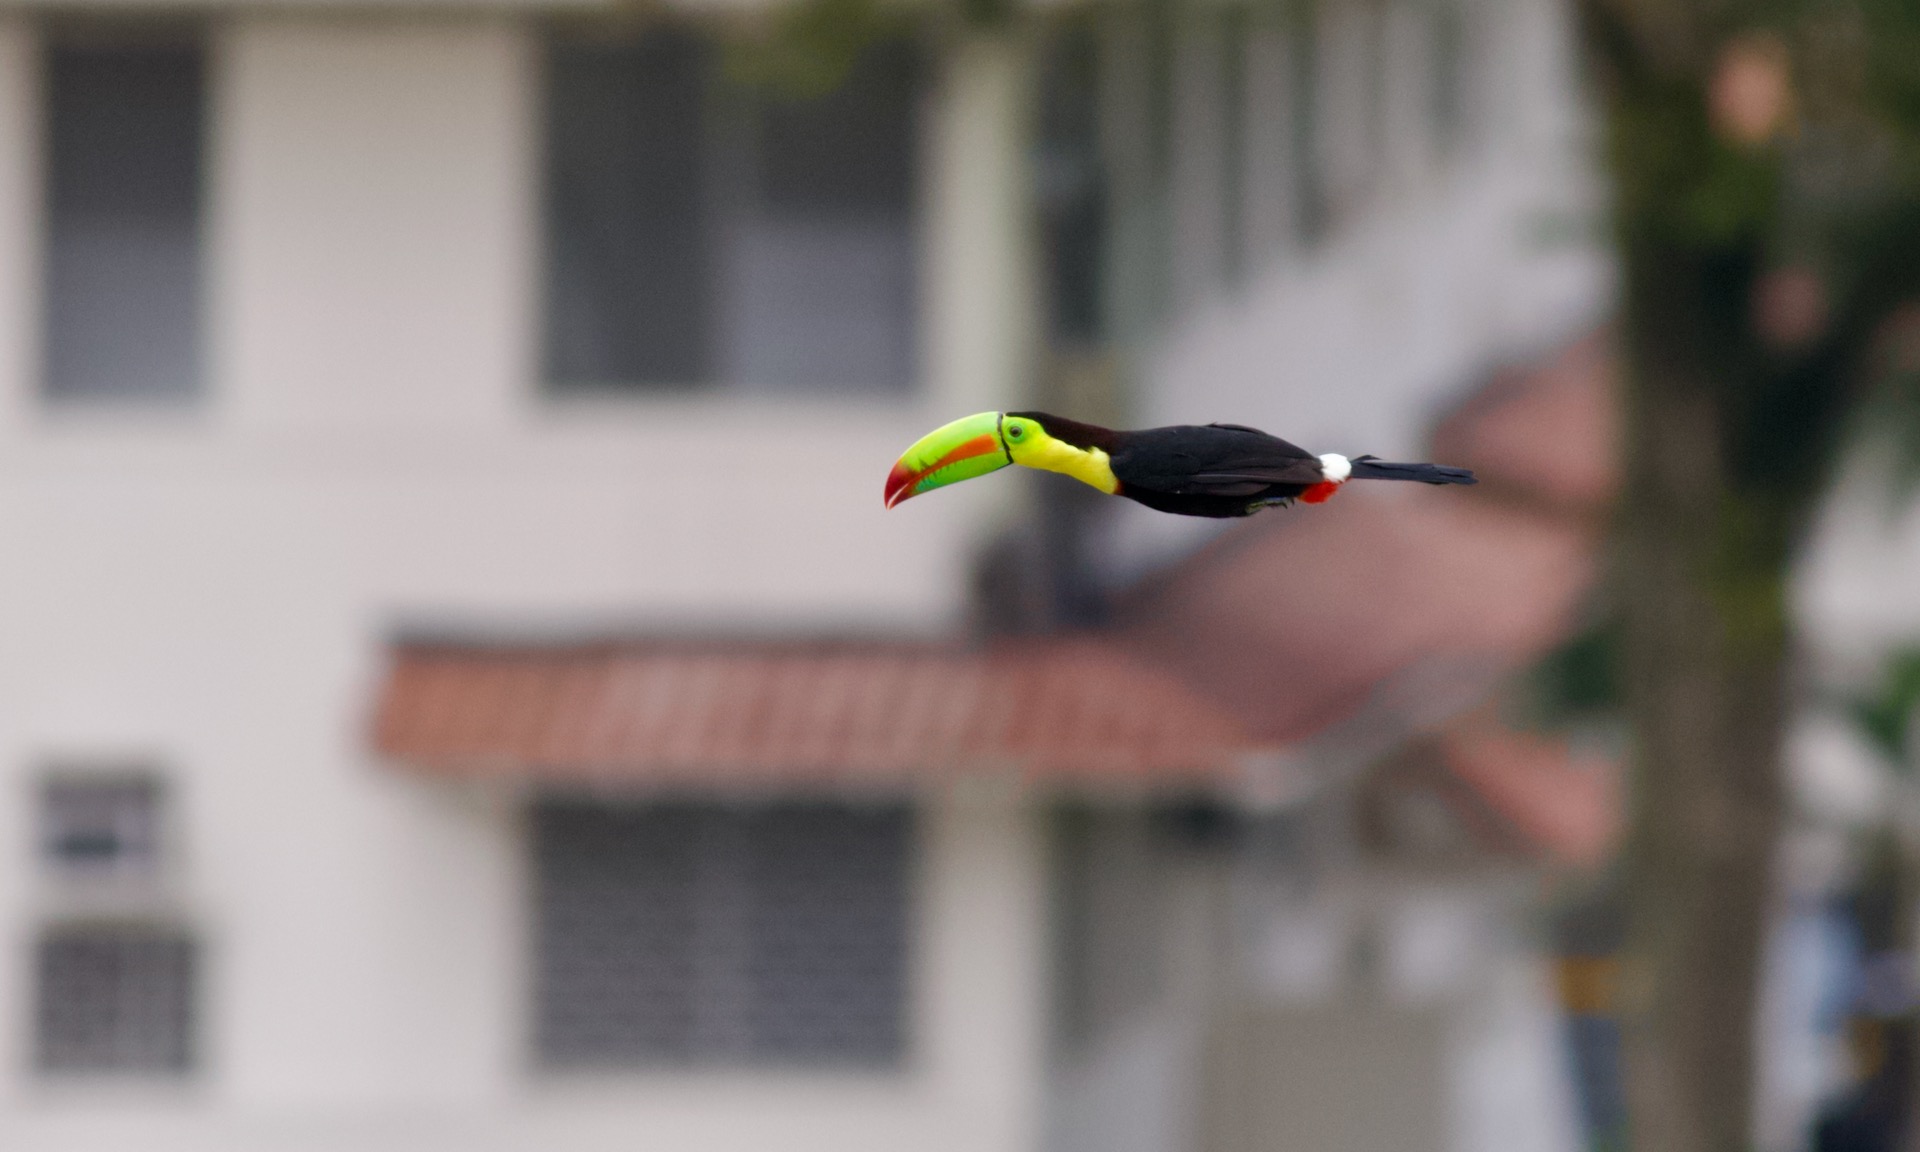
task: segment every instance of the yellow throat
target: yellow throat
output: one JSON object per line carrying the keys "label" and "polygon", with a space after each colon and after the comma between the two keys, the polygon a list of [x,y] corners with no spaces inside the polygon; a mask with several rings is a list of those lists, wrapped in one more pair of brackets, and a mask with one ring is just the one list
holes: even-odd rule
{"label": "yellow throat", "polygon": [[1122,485],[1111,469],[1108,453],[1098,448],[1084,449],[1068,444],[1044,433],[1027,437],[1022,443],[1009,445],[1009,455],[1013,463],[1027,467],[1060,473],[1074,478],[1107,494],[1116,494]]}

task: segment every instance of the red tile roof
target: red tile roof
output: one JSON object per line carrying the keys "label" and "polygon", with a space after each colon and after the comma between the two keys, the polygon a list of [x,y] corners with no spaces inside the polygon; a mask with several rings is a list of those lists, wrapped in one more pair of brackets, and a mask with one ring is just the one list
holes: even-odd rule
{"label": "red tile roof", "polygon": [[1224,782],[1256,747],[1234,716],[1171,677],[1098,640],[1008,643],[977,650],[878,644],[793,645],[656,642],[539,648],[403,645],[397,649],[376,724],[377,751],[426,774],[640,787],[893,787],[956,774],[998,774],[1041,783],[1194,787]]}

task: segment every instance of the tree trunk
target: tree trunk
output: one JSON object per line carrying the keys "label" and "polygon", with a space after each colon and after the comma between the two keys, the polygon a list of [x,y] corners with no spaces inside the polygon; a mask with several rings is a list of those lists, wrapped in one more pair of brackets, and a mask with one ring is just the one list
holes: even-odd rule
{"label": "tree trunk", "polygon": [[1749,1146],[1757,984],[1767,922],[1774,850],[1784,804],[1780,767],[1785,650],[1784,559],[1762,543],[1774,535],[1749,523],[1723,457],[1726,383],[1716,379],[1713,315],[1721,312],[1721,282],[1696,254],[1629,242],[1626,247],[1627,466],[1618,563],[1628,641],[1629,700],[1636,736],[1626,858],[1627,929],[1620,1003],[1631,1148],[1636,1152],[1739,1152]]}
{"label": "tree trunk", "polygon": [[1621,322],[1627,362],[1626,466],[1617,577],[1628,642],[1628,703],[1636,744],[1624,872],[1628,919],[1620,998],[1632,1152],[1739,1152],[1750,1145],[1756,1004],[1784,796],[1781,767],[1788,641],[1785,578],[1815,502],[1826,489],[1864,387],[1894,370],[1883,342],[1887,321],[1912,301],[1920,255],[1920,170],[1873,159],[1910,152],[1920,88],[1907,80],[1920,29],[1912,3],[1731,5],[1713,0],[1578,0],[1582,40],[1606,114],[1606,162],[1624,289]]}

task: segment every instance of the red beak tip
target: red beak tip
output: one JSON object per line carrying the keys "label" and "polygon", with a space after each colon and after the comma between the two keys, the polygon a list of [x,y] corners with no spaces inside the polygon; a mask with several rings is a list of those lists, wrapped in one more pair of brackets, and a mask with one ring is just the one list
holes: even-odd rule
{"label": "red beak tip", "polygon": [[917,478],[913,473],[896,466],[888,478],[885,491],[885,504],[889,510],[913,495],[913,485]]}

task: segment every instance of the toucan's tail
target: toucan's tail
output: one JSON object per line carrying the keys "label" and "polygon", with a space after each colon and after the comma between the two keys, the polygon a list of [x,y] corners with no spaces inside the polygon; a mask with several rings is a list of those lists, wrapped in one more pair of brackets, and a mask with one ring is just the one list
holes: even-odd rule
{"label": "toucan's tail", "polygon": [[1352,478],[1423,482],[1430,484],[1454,484],[1471,485],[1477,482],[1471,470],[1428,463],[1394,463],[1381,461],[1371,456],[1361,456],[1351,460]]}

